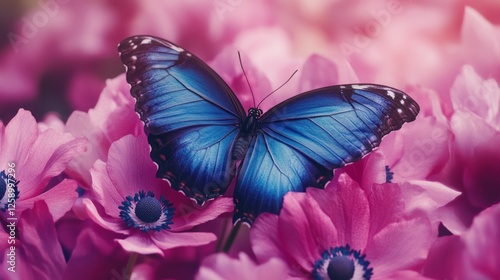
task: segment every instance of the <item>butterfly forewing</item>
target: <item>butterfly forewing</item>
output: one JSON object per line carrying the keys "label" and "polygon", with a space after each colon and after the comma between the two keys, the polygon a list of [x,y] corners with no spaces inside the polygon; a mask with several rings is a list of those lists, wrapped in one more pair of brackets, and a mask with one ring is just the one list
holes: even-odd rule
{"label": "butterfly forewing", "polygon": [[152,148],[151,157],[158,165],[157,177],[169,180],[173,188],[181,191],[201,204],[208,199],[217,197],[225,191],[235,173],[235,163],[229,152],[239,133],[239,126],[245,115],[243,108],[232,91],[222,79],[202,61],[190,53],[165,40],[149,36],[135,36],[123,40],[118,47],[121,59],[127,68],[126,79],[132,85],[131,92],[136,99],[136,110],[145,124],[145,129],[148,134],[148,140]]}

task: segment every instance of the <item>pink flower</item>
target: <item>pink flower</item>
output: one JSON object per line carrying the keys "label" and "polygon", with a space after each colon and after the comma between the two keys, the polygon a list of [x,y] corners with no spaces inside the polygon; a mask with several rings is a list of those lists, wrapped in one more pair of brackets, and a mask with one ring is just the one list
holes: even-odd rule
{"label": "pink flower", "polygon": [[500,90],[497,83],[492,79],[484,80],[469,66],[464,66],[461,73],[457,77],[450,93],[454,111],[450,121],[450,127],[454,137],[454,141],[450,143],[451,157],[440,180],[463,192],[461,198],[442,210],[446,220],[445,224],[453,233],[460,233],[470,226],[473,217],[483,209],[500,202],[500,181],[497,175],[500,171],[497,163],[500,159],[500,152],[495,147],[500,141]]}
{"label": "pink flower", "polygon": [[500,247],[500,214],[500,203],[488,208],[475,217],[471,227],[460,236],[451,236],[443,237],[437,240],[430,251],[424,271],[426,276],[442,279],[498,279],[500,276],[500,269],[498,265],[500,258],[497,251]]}
{"label": "pink flower", "polygon": [[285,263],[279,259],[273,258],[266,262],[260,265],[255,264],[245,253],[240,253],[238,259],[232,259],[227,254],[219,253],[208,257],[204,260],[195,279],[197,280],[226,279],[258,280],[265,279],[285,279],[287,268]]}
{"label": "pink flower", "polygon": [[279,216],[264,213],[256,221],[251,233],[251,239],[255,255],[261,263],[273,257],[277,257],[287,262],[290,276],[304,278],[326,279],[338,275],[360,278],[385,279],[393,277],[416,277],[431,245],[437,235],[436,230],[431,228],[429,220],[424,216],[404,219],[405,208],[400,187],[395,184],[373,185],[370,189],[362,190],[359,185],[350,179],[346,174],[341,174],[336,187],[330,186],[324,190],[308,188],[306,193],[290,193],[285,196],[284,205]]}
{"label": "pink flower", "polygon": [[76,138],[68,133],[62,133],[50,128],[40,129],[30,112],[20,109],[15,117],[11,120],[7,126],[0,125],[0,164],[1,176],[0,183],[3,188],[3,193],[1,193],[0,207],[5,214],[8,207],[9,192],[6,191],[9,183],[13,185],[13,193],[15,193],[16,207],[15,215],[19,216],[25,210],[31,208],[36,201],[43,200],[47,203],[50,212],[56,221],[70,209],[77,197],[76,188],[76,182],[72,180],[63,180],[55,186],[49,181],[62,173],[73,158],[84,152],[86,141],[82,138]]}
{"label": "pink flower", "polygon": [[[0,276],[3,279],[62,279],[62,273],[67,265],[60,245],[58,241],[53,219],[45,201],[39,201],[33,204],[33,208],[24,211],[19,220],[14,222],[17,229],[15,243],[10,245],[15,248],[14,253],[14,262],[10,263],[5,260],[2,265]],[[23,268],[23,264],[29,264],[28,268]],[[9,254],[6,259],[10,259]]]}
{"label": "pink flower", "polygon": [[134,110],[134,106],[135,102],[130,93],[130,87],[127,83],[124,74],[107,81],[107,85],[103,90],[95,107],[91,109],[86,113],[79,111],[74,111],[69,118],[66,124],[66,130],[76,136],[81,136],[88,139],[87,151],[83,154],[75,158],[70,164],[70,174],[81,181],[84,188],[90,187],[91,183],[91,179],[89,170],[97,159],[106,160],[111,143],[128,134],[137,135],[143,131],[143,124]]}
{"label": "pink flower", "polygon": [[233,210],[233,203],[231,198],[222,197],[208,203],[202,207],[198,207],[184,195],[173,190],[166,181],[155,178],[156,167],[149,157],[149,149],[145,135],[141,134],[137,137],[129,135],[111,144],[107,163],[98,159],[91,170],[93,199],[83,198],[83,202],[91,219],[103,227],[121,235],[115,239],[125,250],[142,254],[163,254],[163,250],[181,246],[195,246],[207,244],[215,240],[216,236],[212,233],[206,232],[185,232],[193,227],[211,220],[222,214]]}

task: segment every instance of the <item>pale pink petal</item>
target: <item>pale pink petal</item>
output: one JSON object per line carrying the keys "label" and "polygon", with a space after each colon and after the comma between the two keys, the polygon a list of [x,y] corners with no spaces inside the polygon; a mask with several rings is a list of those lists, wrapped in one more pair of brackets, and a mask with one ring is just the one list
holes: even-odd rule
{"label": "pale pink petal", "polygon": [[437,225],[441,220],[437,213],[437,209],[446,205],[460,195],[460,193],[438,182],[420,181],[416,180],[400,184],[405,204],[405,215],[410,218],[414,218],[421,217],[424,213],[431,221]]}
{"label": "pale pink petal", "polygon": [[[119,206],[120,206],[122,202],[126,200],[126,194],[122,195],[118,192],[117,188],[110,180],[109,176],[107,172],[106,164],[100,160],[97,160],[90,172],[92,176],[92,191],[98,203],[103,206],[107,214],[113,217],[118,217],[120,212]],[[127,195],[133,196],[134,192]]]}
{"label": "pale pink petal", "polygon": [[171,232],[167,230],[162,230],[158,232],[150,232],[150,237],[155,245],[162,250],[173,249],[171,248],[182,247],[197,246],[209,244],[217,239],[216,235],[212,233],[206,232]]}
{"label": "pale pink petal", "polygon": [[130,235],[124,239],[115,239],[115,241],[119,243],[123,248],[125,250],[129,252],[134,252],[140,254],[158,254],[163,256],[163,251],[154,243],[149,234],[140,232],[138,234],[134,234]]}
{"label": "pale pink petal", "polygon": [[373,151],[367,159],[366,164],[364,168],[363,176],[360,184],[363,189],[370,187],[374,184],[381,184],[387,182],[386,171],[386,163],[384,155],[378,151]]}
{"label": "pale pink petal", "polygon": [[500,204],[496,204],[480,213],[474,220],[472,226],[467,232],[463,234],[463,240],[465,244],[465,251],[462,266],[464,279],[498,279],[500,276],[500,257],[498,253],[500,246]]}
{"label": "pale pink petal", "polygon": [[287,275],[287,267],[285,263],[278,259],[274,258],[260,265],[255,264],[245,253],[242,252],[238,255],[239,259],[231,259],[228,255],[220,253],[218,254],[212,255],[204,259],[196,277],[195,280],[235,279],[248,280],[271,279],[284,279]]}
{"label": "pale pink petal", "polygon": [[87,213],[91,219],[102,227],[108,230],[123,234],[129,234],[130,230],[127,228],[125,223],[118,217],[106,217],[101,214],[91,200],[87,198],[82,198],[82,202],[85,207]]}
{"label": "pale pink petal", "polygon": [[437,230],[432,230],[429,220],[423,218],[406,221],[402,221],[388,225],[378,232],[368,244],[365,251],[367,260],[369,261],[374,269],[374,276],[378,278],[383,279],[385,275],[395,271],[415,268],[422,265],[432,244],[437,237]]}
{"label": "pale pink petal", "polygon": [[22,167],[28,159],[30,148],[38,137],[38,127],[36,121],[29,111],[20,108],[17,114],[5,127],[5,131],[3,135],[5,138],[2,142],[2,146],[0,149],[0,163],[5,164],[3,163],[15,162],[17,167]]}
{"label": "pale pink petal", "polygon": [[[389,166],[394,175],[393,182],[403,182],[410,179],[424,179],[444,166],[444,164],[449,157],[448,146],[448,142],[450,138],[450,133],[446,124],[439,121],[434,117],[421,117],[410,123],[405,124],[401,130],[395,133],[404,133],[403,140],[403,145],[404,149],[397,162],[388,161]],[[399,148],[393,144],[387,147],[390,143],[386,145],[382,144],[380,149],[388,159],[395,158],[389,154],[394,150]]]}
{"label": "pale pink petal", "polygon": [[57,221],[66,213],[72,208],[79,194],[76,191],[77,186],[77,182],[73,180],[66,179],[54,187],[47,191],[37,196],[33,197],[29,199],[21,200],[17,203],[16,212],[20,213],[27,209],[32,208],[34,204],[38,201],[45,201],[48,206],[50,213],[53,217],[54,221]]}
{"label": "pale pink petal", "polygon": [[312,55],[307,59],[302,68],[299,83],[299,92],[303,92],[323,87],[339,84],[338,80],[339,78],[338,67],[330,60],[322,56],[318,55]]}
{"label": "pale pink petal", "polygon": [[24,169],[19,174],[19,180],[28,187],[20,188],[23,194],[22,198],[28,198],[38,194],[43,190],[50,179],[60,174],[68,165],[72,159],[85,151],[86,141],[84,138],[74,138],[71,134],[67,133],[63,134],[52,129],[48,129],[40,134],[30,147],[30,154],[27,161],[23,166],[18,167]]}
{"label": "pale pink petal", "polygon": [[478,116],[494,127],[500,128],[500,114],[499,110],[500,104],[500,90],[495,80],[493,79],[483,80],[470,65],[465,65],[462,69],[461,74],[457,76],[455,82],[450,90],[450,94],[453,104],[455,110],[470,111]]}
{"label": "pale pink petal", "polygon": [[253,225],[250,232],[250,238],[252,246],[252,249],[256,256],[258,261],[262,263],[267,261],[274,257],[276,257],[289,261],[288,258],[281,249],[280,244],[280,238],[278,234],[278,224],[279,218],[277,215],[269,213],[261,213],[256,220]]}
{"label": "pale pink petal", "polygon": [[486,140],[492,139],[498,132],[483,120],[476,115],[472,113],[464,111],[456,111],[450,121],[450,125],[454,135],[455,135],[455,145],[459,155],[466,159],[474,157],[474,151],[478,144]]}
{"label": "pale pink petal", "polygon": [[114,142],[111,146],[109,152],[107,166],[107,170],[116,192],[124,197],[128,195],[132,196],[140,190],[151,191],[158,195],[161,190],[157,181],[161,181],[155,178],[156,168],[149,155],[149,147],[145,137],[142,133],[138,138],[132,135],[128,135]]}
{"label": "pale pink petal", "polygon": [[[234,203],[232,198],[224,197],[220,197],[206,203],[202,206],[200,206],[190,199],[186,199],[184,195],[178,193],[176,194],[184,196],[184,202],[177,201],[174,205],[175,209],[175,213],[173,219],[172,218],[173,224],[171,225],[172,231],[176,232],[188,230],[194,226],[213,220],[222,214],[234,211]],[[166,196],[165,199],[169,200],[171,196]]]}

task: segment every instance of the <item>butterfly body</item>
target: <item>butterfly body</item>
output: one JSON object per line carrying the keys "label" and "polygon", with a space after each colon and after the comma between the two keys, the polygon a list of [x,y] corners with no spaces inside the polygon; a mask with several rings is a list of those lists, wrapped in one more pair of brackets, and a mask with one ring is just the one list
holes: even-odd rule
{"label": "butterfly body", "polygon": [[333,170],[360,159],[379,145],[383,136],[415,118],[419,110],[418,104],[405,93],[390,87],[371,84],[342,85],[326,87],[299,94],[273,107],[263,114],[261,108],[250,108],[247,114],[236,96],[219,75],[197,57],[172,43],[152,36],[135,36],[123,40],[118,47],[122,61],[127,67],[127,81],[132,85],[131,92],[136,99],[136,109],[145,125],[145,129],[151,149],[151,158],[158,166],[157,177],[168,180],[173,188],[182,192],[199,204],[222,195],[236,175],[236,182],[234,194],[235,208],[234,221],[239,220],[251,224],[261,212],[279,213],[284,195],[291,191],[303,191],[309,186],[321,188],[333,177]]}

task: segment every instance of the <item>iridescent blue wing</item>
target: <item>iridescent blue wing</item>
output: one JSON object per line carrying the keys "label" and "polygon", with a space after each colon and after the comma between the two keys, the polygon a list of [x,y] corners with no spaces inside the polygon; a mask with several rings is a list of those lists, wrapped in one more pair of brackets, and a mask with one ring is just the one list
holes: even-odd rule
{"label": "iridescent blue wing", "polygon": [[383,136],[401,127],[403,123],[413,121],[419,112],[419,105],[407,95],[399,90],[384,86],[367,84],[325,87],[304,93],[277,105],[261,117],[256,134],[243,161],[238,177],[234,196],[236,207],[234,221],[240,220],[251,224],[257,215],[263,212],[279,213],[284,195],[290,191],[303,191],[310,186],[322,188],[333,176],[332,170],[360,159],[379,145]]}
{"label": "iridescent blue wing", "polygon": [[222,79],[202,61],[187,51],[165,40],[149,36],[135,36],[123,40],[118,47],[121,59],[127,68],[126,77],[136,101],[136,110],[144,124],[151,150],[151,157],[158,166],[157,177],[167,179],[174,189],[181,191],[201,205],[208,199],[215,198],[225,191],[235,173],[235,163],[231,156],[231,148],[238,135],[241,121],[246,116],[243,108],[235,95]]}

